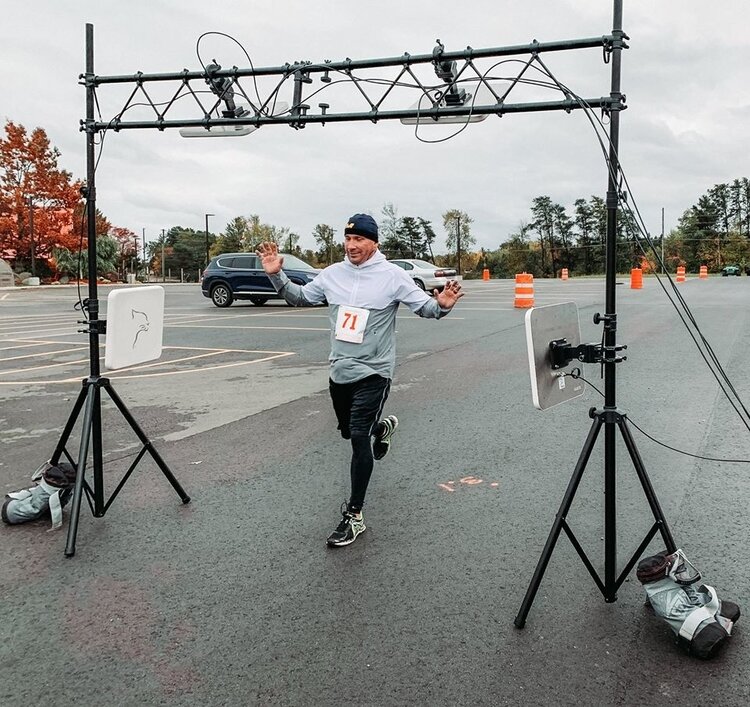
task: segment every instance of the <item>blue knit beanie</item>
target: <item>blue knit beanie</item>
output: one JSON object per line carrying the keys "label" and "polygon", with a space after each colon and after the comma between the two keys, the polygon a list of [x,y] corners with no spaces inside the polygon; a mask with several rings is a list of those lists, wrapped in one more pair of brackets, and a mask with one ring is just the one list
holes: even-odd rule
{"label": "blue knit beanie", "polygon": [[377,224],[373,218],[366,214],[354,214],[348,221],[345,228],[345,235],[359,235],[378,242],[378,228]]}

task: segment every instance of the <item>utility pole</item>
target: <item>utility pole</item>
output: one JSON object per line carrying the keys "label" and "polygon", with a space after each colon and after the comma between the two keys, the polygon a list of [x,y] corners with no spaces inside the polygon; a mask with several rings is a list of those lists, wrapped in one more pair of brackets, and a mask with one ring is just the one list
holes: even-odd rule
{"label": "utility pole", "polygon": [[148,275],[148,267],[146,263],[147,259],[146,252],[146,245],[145,226],[142,230],[142,259],[144,274],[144,278],[147,282],[149,280]]}
{"label": "utility pole", "polygon": [[209,227],[208,222],[209,216],[215,216],[215,214],[206,213],[205,216],[205,263],[207,268],[209,261],[209,233],[208,229]]}
{"label": "utility pole", "polygon": [[162,278],[162,282],[166,282],[165,275],[165,229],[162,229],[161,253],[161,260]]}
{"label": "utility pole", "polygon": [[31,274],[34,278],[36,276],[35,265],[35,254],[34,231],[34,218],[33,195],[28,195],[29,214],[30,236],[30,246],[31,268]]}
{"label": "utility pole", "polygon": [[328,245],[329,257],[329,265],[333,263],[333,256],[334,240],[336,229],[330,228]]}
{"label": "utility pole", "polygon": [[461,276],[461,217],[459,212],[457,215],[457,245],[458,275]]}
{"label": "utility pole", "polygon": [[665,272],[664,253],[664,207],[662,207],[661,212],[661,250],[662,270],[662,274],[666,273]]}

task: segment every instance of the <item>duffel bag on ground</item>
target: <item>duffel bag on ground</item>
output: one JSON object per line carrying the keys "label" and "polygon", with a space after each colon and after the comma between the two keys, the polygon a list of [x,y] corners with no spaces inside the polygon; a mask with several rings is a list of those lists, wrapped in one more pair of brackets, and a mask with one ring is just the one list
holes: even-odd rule
{"label": "duffel bag on ground", "polygon": [[36,482],[33,487],[8,494],[1,510],[2,521],[9,524],[18,524],[41,518],[49,512],[52,522],[52,529],[59,529],[62,524],[62,510],[71,498],[76,476],[76,470],[66,462],[60,462],[56,465],[46,462],[32,474],[32,481]]}
{"label": "duffel bag on ground", "polygon": [[708,585],[698,584],[702,577],[680,549],[670,554],[666,550],[640,561],[636,573],[647,594],[647,601],[657,615],[664,619],[677,636],[678,642],[686,648],[690,654],[703,659],[711,659],[725,645],[740,614],[739,606],[733,602],[719,599],[714,588]]}

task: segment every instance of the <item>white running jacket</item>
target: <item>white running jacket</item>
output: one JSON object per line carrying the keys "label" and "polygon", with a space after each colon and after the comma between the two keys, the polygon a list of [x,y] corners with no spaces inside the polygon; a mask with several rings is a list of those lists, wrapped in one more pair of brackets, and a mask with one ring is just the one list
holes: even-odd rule
{"label": "white running jacket", "polygon": [[395,320],[398,307],[401,302],[418,316],[439,319],[451,311],[441,309],[436,300],[420,289],[403,269],[389,262],[379,250],[359,267],[346,260],[327,267],[309,283],[303,286],[292,283],[282,271],[270,277],[275,288],[289,304],[300,306],[312,306],[328,303],[331,332],[330,377],[336,383],[350,383],[375,374],[392,380],[395,367]]}

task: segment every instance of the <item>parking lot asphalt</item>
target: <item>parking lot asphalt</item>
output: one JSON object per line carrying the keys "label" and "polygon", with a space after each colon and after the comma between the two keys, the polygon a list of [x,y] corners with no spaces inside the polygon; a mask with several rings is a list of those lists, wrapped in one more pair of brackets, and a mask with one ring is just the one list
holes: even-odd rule
{"label": "parking lot asphalt", "polygon": [[[52,533],[46,520],[0,529],[0,704],[342,705],[743,705],[750,703],[750,641],[742,618],[726,649],[714,661],[699,662],[676,647],[670,629],[643,608],[645,595],[633,571],[613,603],[606,603],[567,538],[560,537],[523,631],[513,624],[591,423],[587,410],[603,403],[592,387],[579,399],[540,413],[531,403],[523,310],[514,308],[512,281],[465,281],[466,295],[446,319],[426,322],[404,311],[399,315],[397,372],[386,410],[401,422],[389,456],[376,464],[364,511],[368,529],[351,547],[331,550],[324,545],[348,491],[348,445],[339,438],[327,393],[327,311],[240,303],[219,311],[193,285],[167,284],[163,356],[159,361],[105,374],[192,499],[186,506],[146,456],[102,519],[82,507],[76,557],[64,557],[66,526]],[[618,342],[628,344],[627,361],[617,368],[617,404],[638,427],[671,446],[705,458],[750,459],[750,439],[655,280],[646,277],[642,291],[617,286]],[[31,472],[50,456],[88,370],[88,339],[77,332],[74,287],[0,291],[0,489],[5,493],[27,487]],[[675,540],[720,594],[748,610],[750,464],[701,460],[671,451],[632,431]],[[750,278],[712,278],[679,287],[741,398],[750,397],[745,369],[750,338]],[[603,560],[603,439],[599,439],[567,519],[600,574]],[[617,448],[618,564],[628,561],[653,522],[627,452]],[[605,308],[603,279],[536,280],[536,305],[576,301],[583,341],[599,342],[602,333],[591,317]],[[106,399],[103,408],[105,482],[110,493],[141,447],[120,415]],[[585,377],[600,387],[599,366],[585,365]]]}

